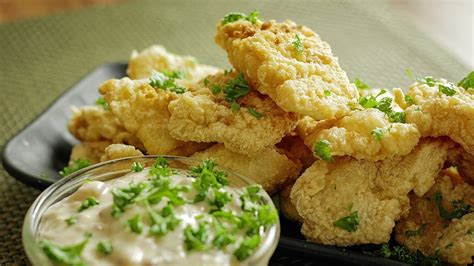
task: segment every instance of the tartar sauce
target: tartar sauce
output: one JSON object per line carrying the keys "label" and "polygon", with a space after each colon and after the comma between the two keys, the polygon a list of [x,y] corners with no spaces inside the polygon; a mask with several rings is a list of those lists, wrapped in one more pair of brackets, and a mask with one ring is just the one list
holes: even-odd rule
{"label": "tartar sauce", "polygon": [[138,163],[132,163],[131,172],[119,178],[104,182],[92,181],[84,183],[76,192],[53,205],[45,212],[40,225],[39,237],[42,250],[51,261],[61,264],[77,265],[232,265],[244,261],[253,254],[268,235],[269,229],[274,226],[278,218],[276,211],[272,206],[265,204],[260,186],[250,186],[243,188],[235,188],[227,185],[226,173],[216,170],[214,162],[209,160],[188,171],[172,169],[164,158],[159,157],[154,165],[145,169]]}

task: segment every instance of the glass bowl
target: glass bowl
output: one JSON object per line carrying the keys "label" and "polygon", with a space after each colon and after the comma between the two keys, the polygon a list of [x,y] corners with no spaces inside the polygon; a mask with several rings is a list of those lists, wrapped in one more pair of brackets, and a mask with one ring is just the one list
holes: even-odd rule
{"label": "glass bowl", "polygon": [[[151,167],[158,156],[142,156],[140,157],[131,157],[119,159],[93,165],[78,171],[60,180],[49,187],[38,196],[29,209],[25,217],[22,232],[22,240],[24,249],[28,258],[33,265],[53,265],[44,254],[38,243],[38,234],[43,214],[52,205],[75,192],[81,185],[90,180],[101,181],[111,180],[122,176],[130,171],[130,167],[133,162],[139,162],[145,167]],[[268,233],[255,253],[246,260],[241,263],[244,265],[267,265],[270,258],[277,246],[280,235],[280,225],[277,218],[276,224],[268,229]],[[163,156],[169,163],[169,167],[174,169],[188,171],[190,167],[198,165],[201,161],[179,156]],[[223,167],[217,167],[228,173],[229,186],[239,188],[256,183],[250,179]],[[270,196],[262,190],[265,203],[275,208]]]}

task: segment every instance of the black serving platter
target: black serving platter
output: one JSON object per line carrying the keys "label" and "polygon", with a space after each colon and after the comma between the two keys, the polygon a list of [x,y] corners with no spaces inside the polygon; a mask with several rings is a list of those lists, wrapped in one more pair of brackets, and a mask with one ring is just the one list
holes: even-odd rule
{"label": "black serving platter", "polygon": [[[72,146],[78,142],[67,130],[67,123],[71,114],[71,105],[80,106],[93,104],[99,96],[97,89],[101,83],[108,79],[126,77],[126,63],[112,63],[100,66],[88,74],[57,99],[54,103],[26,127],[8,141],[3,150],[2,161],[4,168],[16,179],[30,186],[40,189],[45,188],[61,178],[57,173],[67,164]],[[270,265],[388,265],[406,265],[399,262],[371,255],[369,254],[379,247],[371,245],[366,245],[348,248],[343,248],[328,246],[307,242],[301,234],[299,225],[281,217],[281,237],[276,251],[270,261]]]}

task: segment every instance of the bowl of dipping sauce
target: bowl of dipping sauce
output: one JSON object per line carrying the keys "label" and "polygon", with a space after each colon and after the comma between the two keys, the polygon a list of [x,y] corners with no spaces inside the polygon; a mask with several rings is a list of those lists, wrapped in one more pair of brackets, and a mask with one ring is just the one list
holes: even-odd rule
{"label": "bowl of dipping sauce", "polygon": [[23,245],[29,260],[34,265],[266,265],[277,246],[280,233],[280,226],[277,212],[269,195],[250,179],[218,166],[211,160],[199,161],[183,157],[163,156],[146,156],[120,159],[91,166],[67,176],[46,189],[33,203],[26,215],[23,227]]}

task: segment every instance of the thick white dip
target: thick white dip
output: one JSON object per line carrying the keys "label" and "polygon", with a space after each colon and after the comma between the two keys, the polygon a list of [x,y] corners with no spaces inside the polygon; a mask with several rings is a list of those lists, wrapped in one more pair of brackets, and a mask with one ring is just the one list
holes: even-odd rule
{"label": "thick white dip", "polygon": [[[260,204],[255,204],[242,196],[246,190],[225,186],[209,189],[205,194],[205,199],[195,203],[199,189],[192,185],[200,178],[190,177],[190,172],[174,171],[168,176],[158,176],[150,173],[150,167],[138,172],[131,172],[122,177],[105,182],[93,181],[83,184],[76,192],[50,207],[44,214],[40,225],[39,238],[47,241],[55,247],[62,248],[75,245],[83,241],[87,241],[79,255],[80,261],[88,265],[230,265],[245,261],[259,247],[249,250],[250,254],[244,257],[235,254],[243,246],[244,239],[249,238],[248,225],[241,228],[234,222],[222,217],[218,218],[211,213],[216,211],[233,214],[238,219],[243,216],[254,217],[258,221]],[[173,209],[173,217],[178,220],[173,228],[160,235],[153,232],[152,227],[155,223],[149,210],[167,219],[163,211],[170,201],[168,197],[164,196],[154,201],[149,196],[162,189],[161,185],[169,181],[168,188],[183,188],[176,195],[185,202],[181,204],[169,204]],[[119,215],[112,215],[117,206],[114,197],[118,190],[141,184],[146,188],[129,204],[123,207]],[[186,228],[197,234],[200,223],[204,226],[204,233],[206,240],[202,242],[204,249],[187,243]],[[269,228],[275,224],[267,222],[258,226],[253,231],[259,239],[259,244],[263,243]],[[228,233],[234,240],[227,244],[221,246],[216,232],[219,228]],[[231,198],[222,206],[217,208],[214,200],[216,191],[227,194]],[[105,241],[110,245],[109,249],[106,253],[98,247],[99,243]],[[245,211],[245,202],[257,208]],[[273,215],[277,215],[274,209],[262,204]],[[89,206],[82,206],[92,199],[96,203]],[[136,223],[130,221],[139,221],[141,230],[136,229]],[[154,183],[150,180],[160,180]]]}

